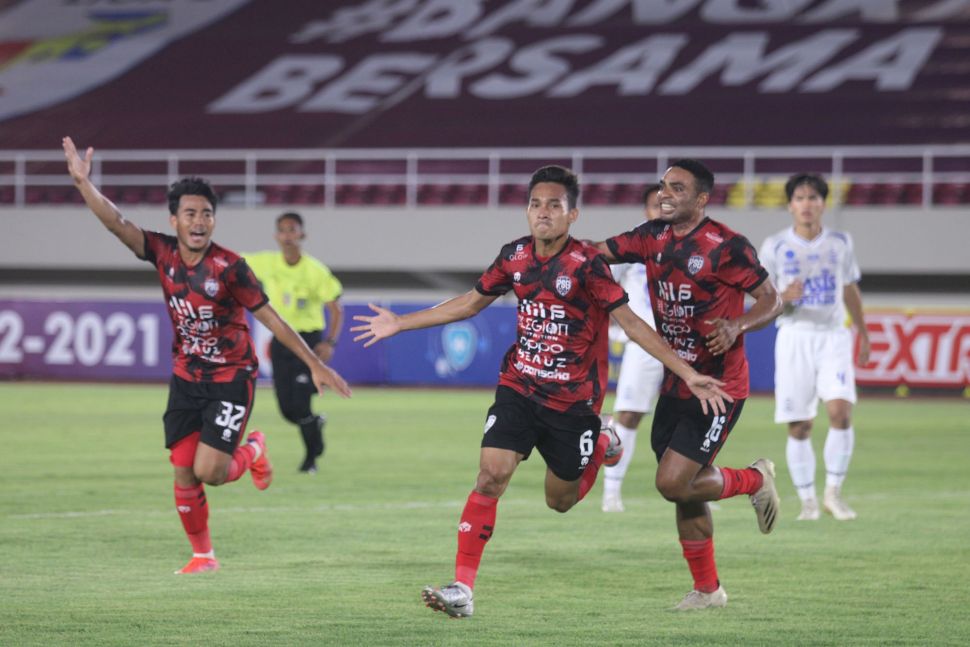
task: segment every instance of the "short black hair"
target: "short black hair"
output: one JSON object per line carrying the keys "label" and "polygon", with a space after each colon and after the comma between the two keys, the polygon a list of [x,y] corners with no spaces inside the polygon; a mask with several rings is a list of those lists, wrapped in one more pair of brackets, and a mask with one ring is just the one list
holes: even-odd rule
{"label": "short black hair", "polygon": [[641,196],[641,204],[647,205],[646,204],[652,194],[661,190],[662,186],[660,183],[650,183],[645,186],[642,191]]}
{"label": "short black hair", "polygon": [[304,222],[302,217],[299,213],[293,212],[286,212],[277,217],[276,224],[279,225],[282,221],[287,220],[292,220],[298,224],[302,228],[304,228]]}
{"label": "short black hair", "polygon": [[528,192],[530,197],[533,189],[537,184],[546,182],[559,184],[565,188],[568,198],[568,209],[577,208],[580,191],[578,176],[568,168],[556,165],[549,165],[538,169],[533,173],[528,186]]}
{"label": "short black hair", "polygon": [[195,195],[204,197],[210,202],[214,214],[217,208],[218,198],[215,192],[209,183],[205,180],[195,176],[183,178],[175,182],[171,185],[167,195],[168,203],[170,214],[175,215],[178,211],[180,199],[183,195]]}
{"label": "short black hair", "polygon": [[824,201],[828,197],[829,188],[827,183],[820,175],[809,173],[799,173],[791,176],[786,183],[785,188],[786,195],[789,202],[791,201],[795,190],[802,185],[808,186],[818,192]]}
{"label": "short black hair", "polygon": [[714,184],[714,175],[702,162],[689,158],[684,158],[671,163],[671,168],[675,167],[683,169],[687,171],[695,178],[698,190],[698,192],[709,193],[713,190]]}

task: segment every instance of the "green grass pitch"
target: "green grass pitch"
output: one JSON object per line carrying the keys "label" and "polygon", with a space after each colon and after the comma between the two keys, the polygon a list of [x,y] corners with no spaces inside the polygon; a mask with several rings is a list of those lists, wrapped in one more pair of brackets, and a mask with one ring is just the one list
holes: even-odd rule
{"label": "green grass pitch", "polygon": [[[624,488],[626,514],[600,512],[601,485],[565,516],[545,508],[542,492],[544,466],[538,454],[521,466],[499,506],[495,535],[486,550],[477,582],[475,617],[457,622],[423,607],[419,594],[422,585],[448,583],[453,573],[456,521],[476,475],[479,440],[490,391],[358,389],[349,402],[328,396],[316,405],[329,416],[327,453],[315,477],[296,473],[302,453],[297,431],[280,419],[270,390],[260,389],[250,427],[266,431],[277,478],[270,489],[259,493],[248,479],[208,490],[212,534],[222,571],[198,576],[173,576],[191,554],[173,506],[171,469],[162,445],[161,416],[167,395],[165,386],[0,383],[0,645],[598,645],[970,645],[970,407],[966,401],[863,399],[856,414],[856,450],[844,495],[860,516],[855,522],[794,522],[799,506],[784,465],[785,431],[772,423],[770,398],[753,397],[718,462],[740,468],[763,454],[776,460],[782,497],[781,519],[772,536],[761,536],[746,497],[725,501],[714,515],[719,573],[730,598],[728,608],[681,615],[668,611],[692,585],[675,536],[672,508],[653,489],[654,460],[644,432]],[[820,472],[824,420],[814,437]]]}

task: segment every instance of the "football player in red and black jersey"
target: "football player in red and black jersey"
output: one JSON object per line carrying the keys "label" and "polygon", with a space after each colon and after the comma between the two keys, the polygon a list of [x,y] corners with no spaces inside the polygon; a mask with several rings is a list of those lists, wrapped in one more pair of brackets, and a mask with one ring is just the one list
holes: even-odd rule
{"label": "football player in red and black jersey", "polygon": [[164,421],[166,444],[175,471],[175,505],[193,550],[193,557],[178,573],[196,573],[219,569],[208,529],[208,510],[203,483],[215,486],[234,481],[249,471],[258,490],[267,488],[273,477],[263,434],[254,430],[240,446],[252,408],[258,363],[245,315],[246,309],[310,367],[313,382],[321,392],[326,386],[348,398],[351,390],[341,376],[320,361],[297,333],[277,315],[243,257],[210,241],[215,224],[216,195],[207,182],[193,177],[174,182],[168,195],[171,226],[176,236],[143,230],[127,219],[90,181],[92,147],[81,156],[69,136],[62,140],[69,173],[86,203],[102,224],[133,252],[156,267],[173,327],[173,369]]}
{"label": "football player in red and black jersey", "polygon": [[570,170],[553,165],[540,169],[530,178],[527,217],[531,235],[506,244],[472,291],[434,307],[400,316],[371,304],[376,316],[355,315],[363,324],[351,328],[367,346],[402,331],[441,325],[471,317],[511,290],[518,299],[517,339],[503,358],[494,405],[487,411],[477,483],[468,498],[459,525],[455,581],[445,587],[427,587],[421,592],[426,605],[455,617],[469,617],[473,611],[472,592],[484,546],[493,533],[498,501],[519,464],[536,448],[547,464],[545,492],[547,506],[564,513],[582,499],[593,485],[600,465],[620,460],[619,440],[612,428],[601,434],[600,410],[606,392],[608,375],[608,322],[611,314],[637,344],[662,361],[699,400],[698,406],[713,413],[726,410],[720,381],[700,374],[679,358],[654,330],[633,313],[627,304],[628,296],[614,280],[607,264],[595,247],[569,236],[569,227],[578,217],[579,180]]}
{"label": "football player in red and black jersey", "polygon": [[[749,392],[749,372],[743,345],[743,332],[767,326],[782,310],[782,302],[748,239],[704,215],[714,183],[714,175],[699,161],[687,159],[675,162],[662,177],[660,197],[661,216],[597,245],[610,262],[645,262],[656,326],[676,353],[700,372],[717,377],[733,400],[726,412],[704,411],[692,397],[692,391],[676,373],[667,370],[652,425],[652,445],[659,463],[655,483],[662,496],[676,505],[676,522],[684,556],[694,579],[694,588],[676,607],[679,611],[724,606],[728,598],[718,579],[713,550],[713,525],[707,502],[743,494],[750,495],[762,533],[771,532],[779,509],[772,462],[761,458],[746,469],[717,468],[712,463],[736,422]],[[745,293],[756,299],[750,310],[743,311]]]}

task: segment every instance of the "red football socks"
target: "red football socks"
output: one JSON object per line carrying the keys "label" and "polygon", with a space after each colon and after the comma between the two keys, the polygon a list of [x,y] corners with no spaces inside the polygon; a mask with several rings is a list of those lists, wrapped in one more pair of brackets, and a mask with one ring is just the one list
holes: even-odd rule
{"label": "red football socks", "polygon": [[609,438],[606,433],[601,433],[599,437],[591,459],[584,470],[580,478],[580,483],[577,501],[581,501],[588,493],[592,488],[596,481],[599,470],[605,457],[606,451],[609,445]]}
{"label": "red football socks", "polygon": [[719,583],[714,557],[713,538],[708,538],[704,540],[680,540],[685,558],[694,580],[694,589],[708,594],[718,589]]}
{"label": "red football socks", "polygon": [[486,496],[473,491],[469,496],[461,516],[458,532],[458,548],[456,558],[455,579],[473,589],[482,555],[486,544],[491,537],[495,523],[498,499]]}
{"label": "red football socks", "polygon": [[193,552],[198,555],[209,554],[212,550],[212,546],[207,522],[208,518],[208,509],[203,485],[187,488],[183,488],[176,485],[174,489],[176,507],[185,531],[192,546]]}
{"label": "red football socks", "polygon": [[754,468],[736,469],[721,467],[720,470],[724,483],[719,499],[724,499],[744,494],[751,495],[758,491],[763,485],[763,474]]}
{"label": "red football socks", "polygon": [[239,479],[250,467],[256,458],[256,449],[250,443],[246,442],[240,444],[233,454],[232,462],[231,462],[226,480],[227,483]]}

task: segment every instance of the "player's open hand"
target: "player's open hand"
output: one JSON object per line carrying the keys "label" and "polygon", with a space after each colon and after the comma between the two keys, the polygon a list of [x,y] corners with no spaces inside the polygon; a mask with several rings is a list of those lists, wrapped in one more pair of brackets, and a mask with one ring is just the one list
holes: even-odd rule
{"label": "player's open hand", "polygon": [[345,398],[350,398],[352,393],[349,386],[342,376],[332,369],[321,362],[311,367],[312,378],[317,390],[320,395],[324,394],[325,387],[329,388],[340,395]]}
{"label": "player's open hand", "polygon": [[708,348],[713,355],[721,355],[728,351],[734,344],[741,331],[739,325],[734,321],[721,318],[705,321],[705,323],[712,326],[713,330],[706,335],[706,344]]}
{"label": "player's open hand", "polygon": [[691,391],[700,401],[704,414],[708,414],[709,408],[715,414],[722,414],[726,412],[725,400],[732,403],[734,399],[719,387],[725,386],[723,382],[707,375],[697,374],[685,382]]}
{"label": "player's open hand", "polygon": [[76,185],[90,177],[91,161],[94,151],[93,147],[88,147],[83,157],[79,154],[73,141],[69,136],[62,139],[62,145],[67,163],[68,171]]}
{"label": "player's open hand", "polygon": [[350,328],[351,332],[360,333],[352,339],[356,342],[366,340],[363,347],[367,347],[382,339],[390,337],[397,333],[401,330],[398,316],[391,311],[371,303],[369,307],[377,314],[371,316],[367,315],[355,315],[353,319],[364,323]]}

